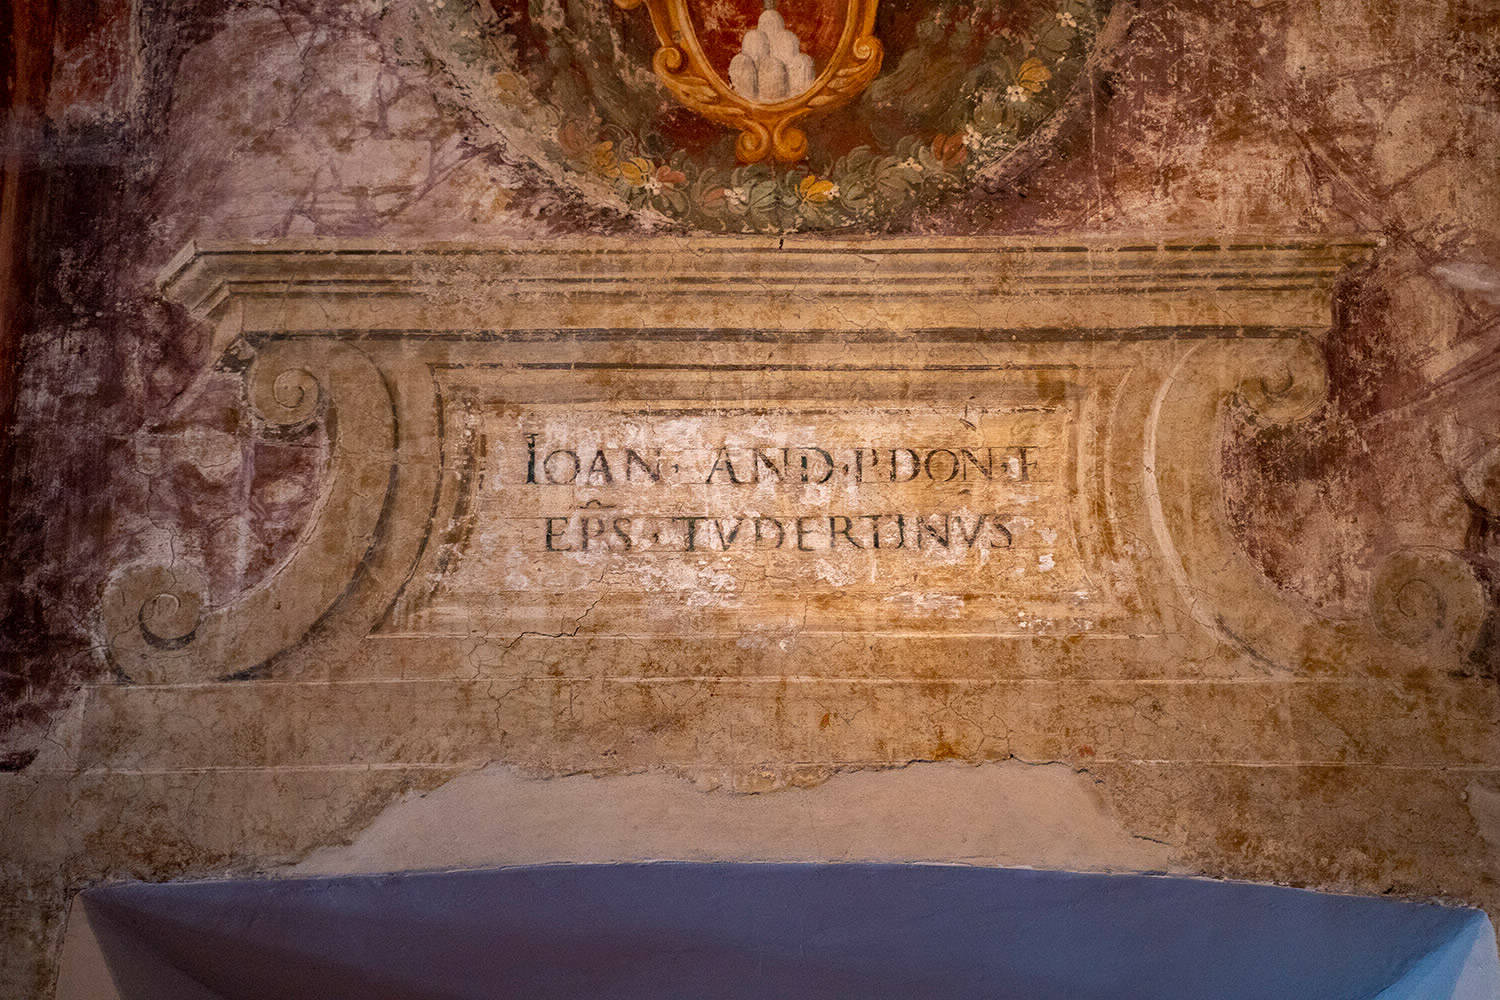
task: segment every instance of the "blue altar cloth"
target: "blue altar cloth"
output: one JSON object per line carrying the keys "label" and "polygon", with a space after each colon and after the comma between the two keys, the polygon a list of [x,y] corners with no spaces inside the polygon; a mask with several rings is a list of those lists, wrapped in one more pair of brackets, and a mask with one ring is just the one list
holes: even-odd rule
{"label": "blue altar cloth", "polygon": [[124,1000],[465,1000],[481,998],[639,1000],[886,1000],[1495,1000],[1500,997],[1500,964],[1489,919],[1479,910],[1191,878],[1089,874],[933,865],[840,864],[836,865],[654,863],[550,866],[372,876],[110,885],[84,893],[86,910]]}

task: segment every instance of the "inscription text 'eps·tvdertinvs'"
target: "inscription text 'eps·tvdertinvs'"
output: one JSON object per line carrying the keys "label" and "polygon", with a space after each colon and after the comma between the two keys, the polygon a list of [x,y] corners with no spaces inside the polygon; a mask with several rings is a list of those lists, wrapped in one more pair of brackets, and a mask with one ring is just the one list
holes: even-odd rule
{"label": "inscription text 'eps\u00b7tvdertinvs'", "polygon": [[[537,540],[544,552],[728,552],[736,550],[803,552],[912,550],[938,553],[1006,549],[1015,545],[1016,510],[977,509],[975,492],[952,486],[1031,484],[1041,465],[1037,445],[969,446],[956,445],[866,446],[775,445],[675,451],[660,448],[584,447],[543,440],[538,433],[525,434],[525,486],[624,489],[641,502],[630,506],[590,498],[574,510],[544,513]],[[649,511],[651,490],[696,485],[712,493],[720,508],[657,514]],[[810,509],[788,511],[750,502],[769,493],[804,497]],[[835,498],[878,493],[895,485],[905,496],[871,496],[880,504],[840,506]],[[911,505],[911,491],[926,488],[949,499],[948,507]],[[748,501],[735,507],[725,504],[725,490]]]}

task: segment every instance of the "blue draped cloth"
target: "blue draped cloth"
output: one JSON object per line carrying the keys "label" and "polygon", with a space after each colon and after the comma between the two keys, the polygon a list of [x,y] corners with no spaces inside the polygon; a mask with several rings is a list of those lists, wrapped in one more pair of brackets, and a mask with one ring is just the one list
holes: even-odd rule
{"label": "blue draped cloth", "polygon": [[924,865],[653,864],[547,866],[378,876],[111,885],[84,893],[86,910],[124,1000],[463,1000],[485,998],[596,1000],[812,1000],[962,1000],[1495,1000],[1500,997],[1500,965],[1490,920],[1479,910],[1198,879]]}

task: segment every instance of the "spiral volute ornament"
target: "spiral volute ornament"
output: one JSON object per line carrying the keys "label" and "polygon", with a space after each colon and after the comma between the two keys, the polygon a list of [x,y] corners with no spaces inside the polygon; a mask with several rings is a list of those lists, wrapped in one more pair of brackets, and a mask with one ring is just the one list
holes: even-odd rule
{"label": "spiral volute ornament", "polygon": [[162,655],[186,649],[195,641],[208,594],[204,577],[197,568],[183,564],[168,566],[147,563],[128,566],[115,573],[106,585],[101,606],[101,619],[117,666],[131,680],[146,682],[175,680],[172,657]]}
{"label": "spiral volute ornament", "polygon": [[317,376],[296,360],[292,350],[283,344],[272,344],[261,349],[252,363],[247,379],[249,400],[258,416],[268,424],[285,429],[292,429],[307,425],[319,415],[324,399],[325,391]]}
{"label": "spiral volute ornament", "polygon": [[1393,552],[1378,569],[1372,596],[1372,613],[1378,628],[1388,637],[1410,648],[1441,648],[1465,653],[1472,647],[1488,611],[1487,593],[1467,562],[1457,553],[1437,547],[1410,547]]}
{"label": "spiral volute ornament", "polygon": [[1282,352],[1269,361],[1265,369],[1244,380],[1240,386],[1240,397],[1258,418],[1273,424],[1291,423],[1308,417],[1320,407],[1328,395],[1328,378],[1326,364],[1321,351],[1312,340],[1302,339],[1291,352]]}

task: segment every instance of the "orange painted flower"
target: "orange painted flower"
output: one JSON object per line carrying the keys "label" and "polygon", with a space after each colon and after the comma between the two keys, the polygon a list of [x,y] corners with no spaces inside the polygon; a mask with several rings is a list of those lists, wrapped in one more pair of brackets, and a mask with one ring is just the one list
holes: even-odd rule
{"label": "orange painted flower", "polygon": [[619,163],[618,175],[634,187],[644,187],[648,180],[654,176],[654,172],[651,162],[642,157],[634,157]]}
{"label": "orange painted flower", "polygon": [[798,183],[798,194],[803,201],[817,204],[826,203],[838,196],[838,186],[831,181],[809,174]]}
{"label": "orange painted flower", "polygon": [[968,152],[963,132],[947,136],[939,135],[934,138],[932,145],[932,154],[939,163],[946,167],[958,166],[966,161]]}
{"label": "orange painted flower", "polygon": [[656,178],[663,186],[673,186],[686,182],[686,175],[682,172],[673,168],[666,164],[662,164],[656,171]]}
{"label": "orange painted flower", "polygon": [[1039,93],[1052,76],[1051,72],[1040,59],[1032,57],[1025,60],[1020,67],[1016,79],[1016,85],[1033,94]]}
{"label": "orange painted flower", "polygon": [[605,141],[597,144],[593,147],[592,163],[595,170],[606,177],[617,177],[620,173],[619,165],[614,149],[614,144],[610,141]]}

